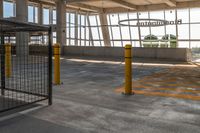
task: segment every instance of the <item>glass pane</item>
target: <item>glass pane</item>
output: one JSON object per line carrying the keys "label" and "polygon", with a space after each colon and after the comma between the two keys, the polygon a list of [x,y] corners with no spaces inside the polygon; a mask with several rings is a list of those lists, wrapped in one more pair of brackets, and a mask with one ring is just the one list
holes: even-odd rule
{"label": "glass pane", "polygon": [[177,12],[177,17],[178,21],[180,18],[182,21],[182,23],[189,23],[189,9],[178,9]]}
{"label": "glass pane", "polygon": [[191,8],[190,11],[191,22],[200,22],[200,8]]}
{"label": "glass pane", "polygon": [[150,13],[150,18],[153,19],[160,19],[164,20],[164,11],[153,11],[151,12]]}
{"label": "glass pane", "polygon": [[179,41],[178,43],[178,47],[181,48],[189,48],[189,41]]}
{"label": "glass pane", "polygon": [[167,25],[166,28],[166,34],[171,34],[176,36],[176,26],[174,25]]}
{"label": "glass pane", "polygon": [[45,8],[43,10],[43,24],[50,24],[49,19],[49,9]]}
{"label": "glass pane", "polygon": [[53,10],[53,24],[56,24],[56,10]]}
{"label": "glass pane", "polygon": [[114,46],[117,47],[122,47],[122,42],[120,41],[114,41]]}
{"label": "glass pane", "polygon": [[132,39],[139,39],[139,36],[138,27],[131,27],[131,35]]}
{"label": "glass pane", "polygon": [[34,10],[33,6],[28,6],[28,21],[30,22],[34,22]]}
{"label": "glass pane", "polygon": [[200,39],[200,33],[199,35],[200,28],[200,24],[191,24],[191,39]]}
{"label": "glass pane", "polygon": [[6,18],[10,17],[14,17],[14,6],[13,2],[9,2],[5,1],[3,3],[3,16]]}
{"label": "glass pane", "polygon": [[35,7],[35,23],[38,23],[38,7]]}
{"label": "glass pane", "polygon": [[189,39],[189,25],[187,24],[181,24],[183,25],[178,25],[178,38],[181,39]]}
{"label": "glass pane", "polygon": [[120,31],[119,27],[112,27],[113,36],[113,40],[117,39],[121,39],[120,32]]}
{"label": "glass pane", "polygon": [[164,26],[160,26],[158,27],[151,27],[151,34],[156,36],[159,38],[157,39],[162,39],[162,36],[165,35],[165,30]]}
{"label": "glass pane", "polygon": [[98,30],[95,26],[95,28],[92,27],[91,29],[92,31],[93,39],[99,39]]}
{"label": "glass pane", "polygon": [[200,41],[191,41],[191,48],[200,48]]}
{"label": "glass pane", "polygon": [[166,10],[165,13],[165,17],[167,21],[175,21],[176,20],[175,15],[175,10]]}
{"label": "glass pane", "polygon": [[100,43],[100,41],[94,41],[94,46],[101,46]]}
{"label": "glass pane", "polygon": [[111,25],[118,25],[119,19],[118,18],[118,14],[111,14],[110,17],[111,21]]}
{"label": "glass pane", "polygon": [[150,34],[149,27],[143,27],[139,28],[141,29],[141,39],[143,40],[145,36],[149,35]]}

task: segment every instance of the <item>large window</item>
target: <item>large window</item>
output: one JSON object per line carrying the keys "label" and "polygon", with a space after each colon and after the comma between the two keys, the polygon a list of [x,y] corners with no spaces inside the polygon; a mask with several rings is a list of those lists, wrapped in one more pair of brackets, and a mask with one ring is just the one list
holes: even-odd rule
{"label": "large window", "polygon": [[4,18],[15,17],[16,15],[16,4],[13,2],[7,1],[3,1],[3,16]]}
{"label": "large window", "polygon": [[44,8],[43,11],[43,24],[47,25],[50,24],[50,10],[48,8]]}
{"label": "large window", "polygon": [[92,15],[94,16],[89,16],[90,25],[91,27],[90,26],[92,35],[93,36],[94,46],[103,46],[104,45],[103,42],[102,32],[101,29],[99,17],[98,15]]}
{"label": "large window", "polygon": [[34,23],[38,23],[38,7],[33,5],[29,5],[28,8],[28,21]]}
{"label": "large window", "polygon": [[[198,33],[200,30],[200,8],[185,8],[187,9],[167,10],[155,11],[132,13],[108,14],[107,17],[108,21],[109,35],[111,39],[111,44],[114,46],[122,46],[127,43],[131,42],[133,46],[138,47],[143,46],[138,44],[140,44],[144,41],[144,37],[150,34],[153,35],[157,36],[158,40],[158,41],[162,41],[163,37],[170,34],[176,36],[178,41],[178,47],[190,48],[197,47],[197,46],[200,41],[200,34]],[[138,18],[141,19],[160,19],[168,21],[171,21],[169,25],[154,27],[149,26],[149,27],[142,27],[123,26],[119,27],[118,23],[120,20],[133,19],[137,20]],[[180,21],[183,23],[176,23],[176,21]],[[127,23],[130,25],[131,21]]]}

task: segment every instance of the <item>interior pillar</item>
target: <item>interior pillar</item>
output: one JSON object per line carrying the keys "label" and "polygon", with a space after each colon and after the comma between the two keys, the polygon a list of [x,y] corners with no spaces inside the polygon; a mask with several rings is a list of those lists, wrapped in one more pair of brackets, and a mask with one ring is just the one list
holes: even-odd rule
{"label": "interior pillar", "polygon": [[0,18],[3,18],[3,0],[1,0],[0,3]]}
{"label": "interior pillar", "polygon": [[43,5],[40,3],[38,7],[38,24],[42,25],[43,23]]}
{"label": "interior pillar", "polygon": [[[28,45],[29,39],[29,33],[25,32],[18,32],[16,35],[16,55],[21,58],[24,58],[28,56],[29,54],[29,49]],[[28,4],[27,0],[17,0],[16,3],[16,20],[22,22],[27,22],[28,20]],[[21,59],[22,61],[24,60],[22,59]]]}
{"label": "interior pillar", "polygon": [[63,46],[66,45],[66,5],[64,1],[65,0],[59,0],[56,2],[57,16],[57,20],[56,18],[57,22],[56,28],[57,36],[57,44],[58,42],[61,46],[61,54],[63,54]]}
{"label": "interior pillar", "polygon": [[111,46],[109,33],[108,24],[107,18],[107,14],[103,13],[101,14],[100,15],[100,22],[102,30],[102,33],[104,41],[105,46],[111,47],[109,46]]}

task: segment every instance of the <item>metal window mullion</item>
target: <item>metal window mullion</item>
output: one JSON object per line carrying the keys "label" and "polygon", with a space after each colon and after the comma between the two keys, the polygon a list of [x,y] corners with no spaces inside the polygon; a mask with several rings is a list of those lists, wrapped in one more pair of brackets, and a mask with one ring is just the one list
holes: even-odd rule
{"label": "metal window mullion", "polygon": [[69,39],[69,44],[68,44],[70,47],[71,43],[71,14],[70,12],[68,16],[69,16],[68,20],[69,19],[68,21],[69,23],[68,22],[69,28],[68,27],[69,37],[68,41]]}
{"label": "metal window mullion", "polygon": [[[120,34],[121,40],[121,44],[123,48],[122,34],[121,27],[122,26],[119,26]],[[118,23],[120,21],[120,17],[118,12]]]}
{"label": "metal window mullion", "polygon": [[[141,32],[140,25],[138,25],[138,29],[139,37],[140,47],[142,47]],[[137,22],[139,23],[140,22],[139,19],[139,13],[137,11]]]}
{"label": "metal window mullion", "polygon": [[50,24],[53,25],[53,9],[52,6],[49,10],[49,14],[50,12],[49,16],[50,14]]}
{"label": "metal window mullion", "polygon": [[[129,22],[128,20],[129,30],[130,39],[132,40],[132,37],[130,24],[130,18],[129,13],[128,11],[127,15]],[[131,43],[132,45],[132,41],[130,41]]]}
{"label": "metal window mullion", "polygon": [[[165,37],[167,35],[166,26],[167,25],[164,25]],[[164,9],[164,19],[166,22],[166,11]]]}
{"label": "metal window mullion", "polygon": [[34,6],[31,5],[29,5],[33,7],[33,23],[35,23],[35,10]]}
{"label": "metal window mullion", "polygon": [[84,33],[85,31],[84,38],[84,46],[86,46],[86,31],[87,33],[86,26],[86,15],[84,15],[84,27],[85,25]]}
{"label": "metal window mullion", "polygon": [[191,16],[190,7],[189,10],[189,47],[191,50]]}
{"label": "metal window mullion", "polygon": [[[151,28],[151,26],[149,26],[149,31],[150,35],[152,35]],[[150,11],[148,11],[148,17],[150,23]]]}
{"label": "metal window mullion", "polygon": [[101,47],[102,45],[100,33],[99,24],[98,25],[97,15],[95,15],[96,22],[97,26],[98,33],[100,44]]}
{"label": "metal window mullion", "polygon": [[13,1],[13,17],[16,17],[16,3],[17,2]]}
{"label": "metal window mullion", "polygon": [[89,30],[89,35],[92,45],[93,47],[94,45],[94,44],[92,32],[90,23],[89,14],[87,17]]}
{"label": "metal window mullion", "polygon": [[79,19],[80,19],[79,22],[80,23],[79,28],[79,37],[80,41],[79,39],[79,44],[81,47],[81,38],[82,40],[81,33],[81,28],[82,26],[81,21],[82,23],[81,18],[81,14],[78,15],[80,16]]}
{"label": "metal window mullion", "polygon": [[[176,37],[177,35],[176,39],[177,47],[179,43],[178,40],[179,36],[178,31],[178,23],[176,23],[175,22],[176,26]],[[177,20],[177,7],[175,10],[175,18],[176,22],[177,22],[178,18]]]}

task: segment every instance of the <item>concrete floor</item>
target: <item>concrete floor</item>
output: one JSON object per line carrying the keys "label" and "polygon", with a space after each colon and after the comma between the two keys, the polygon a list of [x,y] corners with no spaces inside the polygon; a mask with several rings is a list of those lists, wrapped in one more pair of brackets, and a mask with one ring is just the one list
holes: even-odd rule
{"label": "concrete floor", "polygon": [[[0,133],[21,133],[25,132],[32,133],[80,133],[84,132],[99,133],[170,133],[199,133],[200,129],[200,102],[198,99],[194,100],[190,100],[185,97],[177,97],[153,95],[143,95],[137,94],[133,96],[123,96],[118,90],[123,86],[124,80],[124,64],[119,61],[108,61],[68,58],[63,58],[62,61],[61,75],[63,84],[59,86],[54,86],[53,93],[53,105],[48,107],[42,107],[28,112],[18,113],[18,115],[12,118],[0,120]],[[190,72],[199,74],[200,70],[197,63],[193,65],[187,64],[181,64],[165,62],[161,64],[157,62],[151,63],[144,63],[140,62],[133,65],[133,72],[134,82],[140,81],[144,82],[146,77],[167,71],[173,69],[184,72],[189,69],[187,78],[190,79],[196,78],[192,81],[195,85],[195,88],[187,87],[191,89],[195,89],[195,97],[200,97],[200,86],[199,77],[190,77],[197,75],[190,74]],[[180,80],[178,82],[174,83],[178,89],[166,93],[182,94]],[[160,84],[157,80],[155,84]],[[162,80],[162,76],[158,78]]]}

